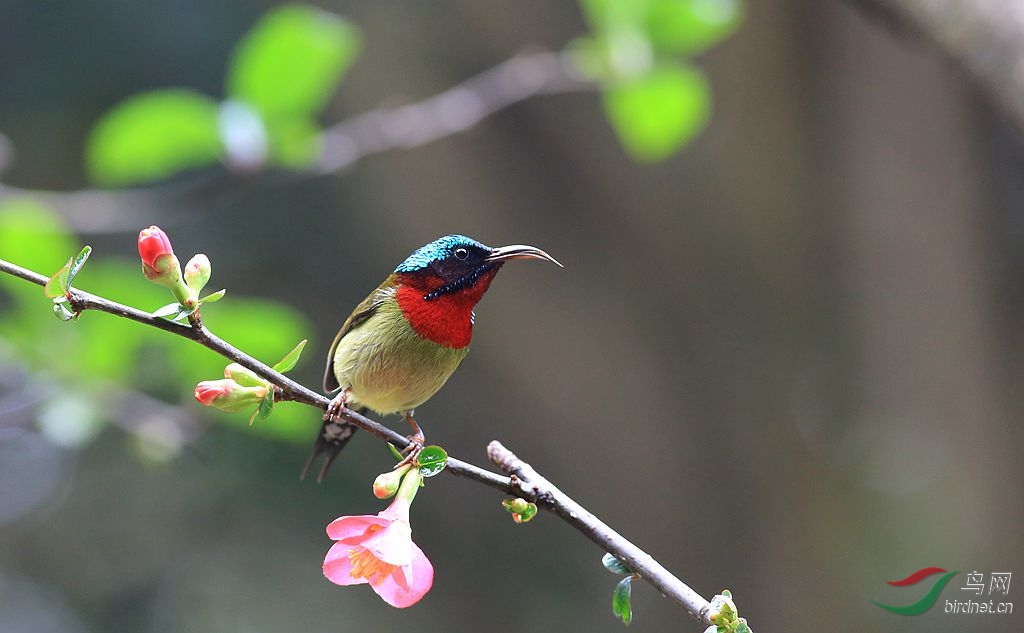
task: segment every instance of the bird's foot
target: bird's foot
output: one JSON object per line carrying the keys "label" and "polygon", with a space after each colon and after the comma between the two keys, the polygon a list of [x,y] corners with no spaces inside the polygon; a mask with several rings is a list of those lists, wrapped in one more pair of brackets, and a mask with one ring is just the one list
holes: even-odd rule
{"label": "bird's foot", "polygon": [[409,442],[406,447],[402,451],[402,453],[411,456],[415,456],[425,445],[425,436],[421,432],[406,437]]}
{"label": "bird's foot", "polygon": [[425,437],[421,428],[413,416],[413,411],[406,411],[403,416],[412,428],[413,432],[412,436],[407,436],[409,443],[403,451],[403,453],[407,453],[414,455],[420,451],[425,446]]}
{"label": "bird's foot", "polygon": [[348,389],[343,389],[332,399],[325,412],[323,419],[326,422],[339,422],[348,399]]}

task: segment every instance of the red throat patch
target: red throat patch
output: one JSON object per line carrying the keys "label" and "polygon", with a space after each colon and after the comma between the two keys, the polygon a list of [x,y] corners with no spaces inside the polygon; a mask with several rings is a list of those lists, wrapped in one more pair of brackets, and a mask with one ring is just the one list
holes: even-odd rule
{"label": "red throat patch", "polygon": [[444,281],[432,272],[395,274],[397,284],[396,299],[404,315],[417,335],[443,346],[453,348],[461,348],[469,345],[472,334],[472,310],[485,293],[498,270],[497,267],[482,274],[475,285],[428,300],[424,296],[444,285]]}

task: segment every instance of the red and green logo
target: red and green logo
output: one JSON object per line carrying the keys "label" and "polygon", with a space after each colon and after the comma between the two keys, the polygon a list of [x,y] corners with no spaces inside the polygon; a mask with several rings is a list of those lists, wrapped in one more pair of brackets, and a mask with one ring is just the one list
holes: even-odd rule
{"label": "red and green logo", "polygon": [[891,606],[872,600],[874,604],[886,610],[900,615],[913,616],[922,614],[929,610],[936,602],[941,592],[952,577],[958,573],[957,571],[948,572],[940,567],[928,567],[921,569],[898,581],[885,581],[890,585],[898,587],[906,587],[914,585],[935,574],[942,573],[943,575],[936,580],[930,590],[918,601],[905,606]]}

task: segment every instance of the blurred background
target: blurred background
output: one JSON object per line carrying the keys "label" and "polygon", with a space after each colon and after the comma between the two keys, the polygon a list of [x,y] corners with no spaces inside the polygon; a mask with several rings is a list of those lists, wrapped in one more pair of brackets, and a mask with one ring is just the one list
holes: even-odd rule
{"label": "blurred background", "polygon": [[[410,251],[440,235],[459,231],[490,244],[535,243],[566,266],[507,266],[478,309],[472,353],[445,388],[417,413],[430,441],[481,465],[487,441],[497,438],[708,598],[727,587],[755,631],[1020,631],[1021,615],[946,615],[943,599],[1016,600],[964,592],[966,573],[1024,572],[1020,375],[1024,366],[1024,231],[1021,135],[965,76],[933,49],[843,1],[702,2],[731,21],[715,46],[674,51],[677,63],[704,73],[714,103],[669,152],[632,145],[608,100],[614,84],[594,70],[605,92],[585,88],[524,99],[467,131],[412,148],[380,152],[325,174],[278,163],[264,169],[206,166],[130,188],[88,163],[94,126],[119,103],[143,91],[179,87],[221,99],[233,48],[276,3],[4,1],[0,15],[0,257],[49,275],[86,242],[95,250],[75,286],[152,311],[170,299],[138,274],[136,232],[154,223],[167,230],[182,261],[199,251],[213,259],[212,289],[228,288],[226,300],[203,311],[210,328],[268,363],[310,338],[295,378],[316,389],[329,343],[347,313]],[[413,508],[414,538],[436,565],[435,588],[411,610],[391,609],[364,587],[337,588],[321,576],[326,524],[339,515],[378,512],[369,482],[392,462],[379,441],[357,436],[323,485],[297,479],[319,425],[313,409],[287,404],[257,423],[203,409],[191,397],[196,381],[219,377],[225,361],[188,342],[95,312],[67,325],[54,318],[38,287],[3,275],[0,284],[0,631],[395,631],[428,626],[454,631],[618,631],[609,599],[617,578],[600,567],[601,551],[550,514],[515,526],[493,490],[445,475],[430,481]],[[573,2],[333,2],[317,3],[360,31],[361,51],[315,117],[324,127],[371,110],[420,101],[527,50],[558,51],[601,28]],[[960,571],[926,615],[898,617],[870,603],[910,604],[926,592],[885,585],[929,565]],[[701,630],[682,610],[642,583],[633,588],[634,631]]]}

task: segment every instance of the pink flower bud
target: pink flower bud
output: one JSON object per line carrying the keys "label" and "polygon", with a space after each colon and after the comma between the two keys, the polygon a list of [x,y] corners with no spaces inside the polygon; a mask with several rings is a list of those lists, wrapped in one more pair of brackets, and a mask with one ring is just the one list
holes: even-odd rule
{"label": "pink flower bud", "polygon": [[412,467],[409,463],[400,468],[381,474],[373,481],[373,495],[379,499],[384,499],[392,497],[398,491],[405,473]]}
{"label": "pink flower bud", "polygon": [[203,289],[209,280],[211,275],[211,262],[205,254],[197,254],[186,264],[183,274],[184,280],[189,289],[196,295]]}
{"label": "pink flower bud", "polygon": [[170,289],[181,304],[190,307],[195,307],[197,300],[182,279],[180,264],[172,249],[169,238],[162,230],[155,226],[140,231],[138,242],[138,246],[144,274],[147,279]]}
{"label": "pink flower bud", "polygon": [[156,269],[157,258],[165,254],[174,254],[168,235],[155,225],[141,231],[138,238],[138,248],[147,278],[160,275],[160,271]]}
{"label": "pink flower bud", "polygon": [[195,390],[195,397],[198,402],[206,406],[210,406],[226,412],[238,412],[259,404],[262,399],[267,395],[269,389],[265,386],[255,386],[249,387],[241,385],[231,379],[223,379],[219,380],[199,382]]}

